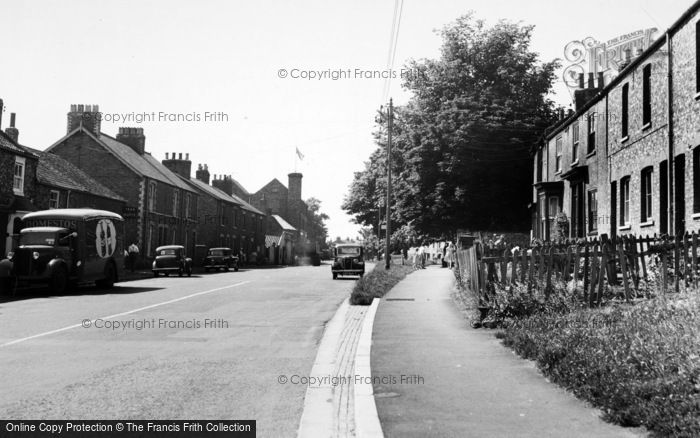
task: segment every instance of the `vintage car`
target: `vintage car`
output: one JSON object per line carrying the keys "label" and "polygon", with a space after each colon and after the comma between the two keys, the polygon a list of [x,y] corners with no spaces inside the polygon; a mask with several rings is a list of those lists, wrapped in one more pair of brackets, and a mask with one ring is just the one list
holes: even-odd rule
{"label": "vintage car", "polygon": [[361,278],[365,272],[365,264],[363,258],[363,246],[356,244],[338,244],[334,249],[334,260],[332,266],[332,276],[334,280],[340,275],[359,275]]}
{"label": "vintage car", "polygon": [[8,253],[8,257],[0,262],[0,289],[13,293],[18,288],[35,284],[46,284],[53,294],[62,294],[74,285],[89,283],[96,283],[99,287],[110,288],[118,281],[119,268],[123,266],[123,219],[120,215],[108,211],[89,209],[53,209],[26,214],[22,219],[20,233],[13,236],[13,249]]}
{"label": "vintage car", "polygon": [[152,271],[155,278],[162,272],[167,276],[171,273],[176,273],[180,276],[186,275],[191,277],[192,271],[192,258],[186,257],[184,247],[180,245],[169,245],[156,248],[155,259],[153,262]]}
{"label": "vintage car", "polygon": [[238,259],[231,248],[221,247],[219,248],[210,248],[204,260],[204,268],[207,273],[214,268],[216,270],[223,269],[228,272],[232,267],[236,272],[239,270]]}

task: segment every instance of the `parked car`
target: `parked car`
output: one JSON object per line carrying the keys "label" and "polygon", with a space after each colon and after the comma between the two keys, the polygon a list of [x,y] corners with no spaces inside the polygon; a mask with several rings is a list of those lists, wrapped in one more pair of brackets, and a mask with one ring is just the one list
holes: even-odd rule
{"label": "parked car", "polygon": [[8,257],[0,262],[0,288],[13,293],[17,288],[34,284],[47,284],[54,295],[64,293],[72,285],[95,282],[99,287],[111,288],[118,279],[119,268],[123,267],[123,218],[115,213],[101,210],[87,209],[53,209],[26,214],[22,219],[20,233],[13,236],[13,249],[8,253]]}
{"label": "parked car", "polygon": [[338,244],[334,249],[334,260],[332,266],[332,276],[334,280],[340,275],[359,275],[361,278],[365,272],[365,265],[363,257],[363,246],[356,244]]}
{"label": "parked car", "polygon": [[191,277],[192,271],[192,258],[186,257],[184,247],[180,245],[159,246],[156,250],[156,256],[152,266],[152,271],[155,278],[162,272],[167,276],[171,273],[176,273],[180,276],[186,275]]}
{"label": "parked car", "polygon": [[208,272],[212,269],[217,269],[215,270],[223,269],[228,272],[232,267],[236,273],[239,270],[238,259],[231,248],[222,247],[218,248],[210,248],[204,260],[204,267],[206,272]]}

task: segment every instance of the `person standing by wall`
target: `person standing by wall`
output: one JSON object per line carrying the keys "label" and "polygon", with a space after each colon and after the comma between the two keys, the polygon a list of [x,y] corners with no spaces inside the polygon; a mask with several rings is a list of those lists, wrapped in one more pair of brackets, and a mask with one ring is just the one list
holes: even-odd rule
{"label": "person standing by wall", "polygon": [[136,243],[132,241],[132,243],[128,248],[128,255],[131,272],[134,272],[136,266],[137,260],[139,253],[139,249]]}

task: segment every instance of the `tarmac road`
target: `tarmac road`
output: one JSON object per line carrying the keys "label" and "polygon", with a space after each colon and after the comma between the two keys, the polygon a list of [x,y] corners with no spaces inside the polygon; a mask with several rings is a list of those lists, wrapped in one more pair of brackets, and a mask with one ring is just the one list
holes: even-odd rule
{"label": "tarmac road", "polygon": [[258,436],[295,436],[300,419],[306,387],[302,384],[279,383],[279,379],[309,375],[324,326],[350,291],[355,280],[332,280],[329,265],[318,267],[299,267],[204,274],[190,278],[162,277],[122,283],[107,292],[83,288],[73,295],[55,296],[31,294],[0,304],[0,419],[257,419]]}

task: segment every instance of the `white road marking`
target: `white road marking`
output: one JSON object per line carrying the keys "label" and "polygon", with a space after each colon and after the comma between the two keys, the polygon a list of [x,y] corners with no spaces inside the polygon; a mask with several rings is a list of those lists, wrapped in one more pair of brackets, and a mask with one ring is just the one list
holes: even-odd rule
{"label": "white road marking", "polygon": [[[100,319],[105,320],[131,314],[141,311],[181,301],[198,296],[218,291],[243,285],[252,282],[250,281],[244,281],[238,283],[205,291],[199,292],[178,298],[146,306],[128,311],[99,318],[95,318],[92,320]],[[82,323],[73,325],[50,331],[11,341],[0,345],[0,348],[20,343],[26,341],[80,327],[82,327]]]}

